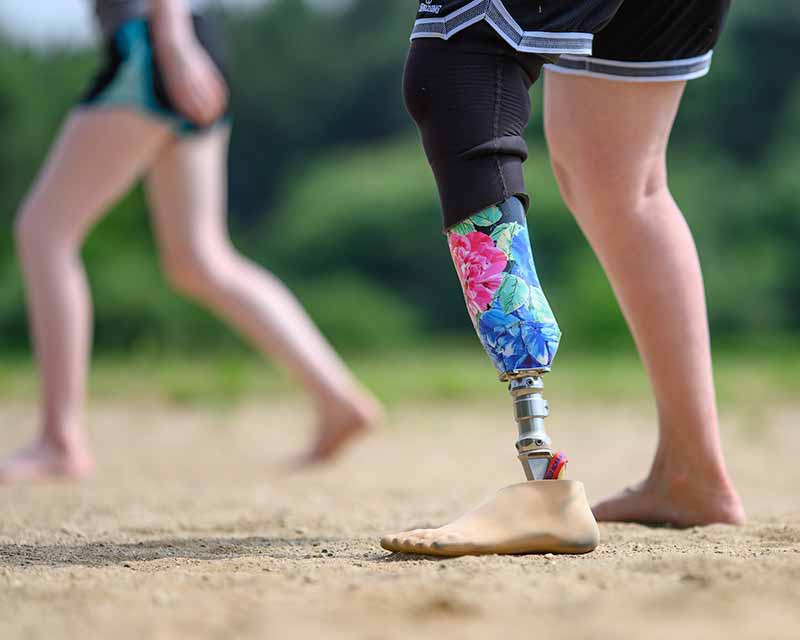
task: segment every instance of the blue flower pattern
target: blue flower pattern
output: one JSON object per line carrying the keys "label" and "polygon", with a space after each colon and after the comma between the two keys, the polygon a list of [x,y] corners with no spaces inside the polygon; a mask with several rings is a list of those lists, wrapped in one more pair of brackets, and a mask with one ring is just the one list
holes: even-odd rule
{"label": "blue flower pattern", "polygon": [[560,331],[556,324],[531,321],[531,314],[524,306],[509,315],[494,307],[480,316],[478,330],[481,341],[499,372],[504,373],[526,369],[544,369],[550,367],[559,345]]}
{"label": "blue flower pattern", "polygon": [[541,289],[540,282],[534,264],[530,240],[527,228],[523,227],[514,237],[511,244],[511,257],[514,263],[513,267],[515,271],[528,285]]}

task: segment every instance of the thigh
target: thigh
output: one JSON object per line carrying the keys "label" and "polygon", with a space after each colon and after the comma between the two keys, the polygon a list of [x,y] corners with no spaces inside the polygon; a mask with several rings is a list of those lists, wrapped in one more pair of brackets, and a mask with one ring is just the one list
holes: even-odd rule
{"label": "thigh", "polygon": [[613,192],[619,189],[639,189],[658,172],[663,171],[669,137],[686,82],[652,83],[630,83],[547,72],[545,76],[545,129],[552,159],[555,165],[563,165],[585,185],[596,185],[602,192]]}
{"label": "thigh", "polygon": [[155,229],[162,257],[167,261],[195,255],[201,251],[212,251],[227,246],[227,153],[230,130],[227,125],[219,125],[207,131],[182,138],[163,151],[150,167],[146,179],[146,187]]}
{"label": "thigh", "polygon": [[137,179],[172,135],[167,128],[135,114],[123,112],[92,112],[76,109],[67,118],[40,172],[21,209],[21,222],[34,226],[80,237]]}

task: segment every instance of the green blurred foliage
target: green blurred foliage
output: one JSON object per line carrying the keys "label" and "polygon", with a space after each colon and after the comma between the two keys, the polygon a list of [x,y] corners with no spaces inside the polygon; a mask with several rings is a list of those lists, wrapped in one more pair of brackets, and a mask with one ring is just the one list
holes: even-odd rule
{"label": "green blurred foliage", "polygon": [[[320,12],[294,0],[279,0],[260,10],[223,16],[229,34],[235,127],[231,152],[231,227],[241,249],[286,280],[337,346],[350,349],[401,348],[421,339],[468,336],[471,331],[441,229],[435,187],[401,100],[400,81],[413,10],[405,3],[358,0],[352,9]],[[671,185],[697,238],[707,282],[713,332],[718,342],[760,348],[779,336],[800,333],[800,73],[796,53],[800,16],[795,0],[766,0],[760,4],[735,2],[728,29],[716,52],[711,76],[689,84],[670,152]],[[175,296],[163,282],[141,192],[134,189],[94,231],[84,251],[96,303],[96,345],[110,351],[241,351],[238,339],[207,314]],[[30,51],[0,37],[0,225],[9,232],[0,234],[0,352],[20,351],[28,348],[23,292],[10,233],[14,213],[68,107],[87,85],[97,55],[91,52]],[[531,155],[525,169],[533,201],[530,222],[539,271],[564,332],[565,349],[628,349],[631,342],[610,289],[597,262],[561,200],[549,166],[542,134],[541,109],[537,109],[528,133]]]}

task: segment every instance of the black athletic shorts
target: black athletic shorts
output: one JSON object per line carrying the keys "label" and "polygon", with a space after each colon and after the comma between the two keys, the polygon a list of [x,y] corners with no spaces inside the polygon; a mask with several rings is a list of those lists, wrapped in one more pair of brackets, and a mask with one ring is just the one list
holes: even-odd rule
{"label": "black athletic shorts", "polygon": [[693,0],[680,2],[675,0],[625,0],[611,22],[594,37],[592,56],[562,55],[557,62],[546,67],[548,71],[604,78],[621,81],[648,82],[689,80],[706,75],[710,70],[713,48],[719,38],[730,7],[730,0]]}
{"label": "black athletic shorts", "polygon": [[[154,51],[150,24],[147,19],[137,18],[124,22],[107,42],[101,68],[92,81],[90,87],[80,102],[82,106],[92,108],[131,108],[170,124],[175,132],[182,135],[203,131],[215,125],[200,127],[187,119],[177,111],[167,92],[162,74]],[[227,81],[226,63],[222,45],[214,24],[209,18],[195,15],[193,20],[196,37]],[[228,118],[226,113],[218,121]]]}
{"label": "black athletic shorts", "polygon": [[[438,185],[445,229],[486,208],[516,196],[528,207],[529,199],[523,182],[522,164],[528,156],[523,134],[530,112],[529,89],[546,62],[548,71],[628,81],[675,81],[698,77],[708,72],[712,48],[718,38],[731,0],[586,0],[587,13],[580,14],[581,1],[561,2],[569,11],[569,20],[558,21],[558,13],[543,11],[543,23],[536,23],[538,3],[528,0],[509,5],[512,15],[501,0],[475,0],[445,15],[435,15],[438,0],[424,1],[414,28],[404,76],[405,104],[419,128],[424,148]],[[585,46],[575,25],[599,29],[592,47],[597,58],[564,53],[560,49]],[[559,3],[540,3],[545,9]],[[603,13],[602,2],[612,11]]]}

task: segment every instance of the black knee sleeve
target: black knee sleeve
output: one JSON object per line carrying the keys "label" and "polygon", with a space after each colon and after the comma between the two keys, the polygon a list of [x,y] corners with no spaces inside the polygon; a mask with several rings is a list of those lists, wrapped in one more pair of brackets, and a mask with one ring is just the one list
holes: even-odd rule
{"label": "black knee sleeve", "polygon": [[404,79],[404,95],[407,107],[419,129],[426,154],[435,176],[441,200],[445,229],[472,215],[516,195],[527,208],[529,199],[524,187],[522,164],[527,157],[527,147],[522,135],[530,116],[529,88],[539,75],[544,60],[533,54],[522,54],[509,50],[490,28],[488,34],[476,26],[449,41],[413,40],[406,65]]}

